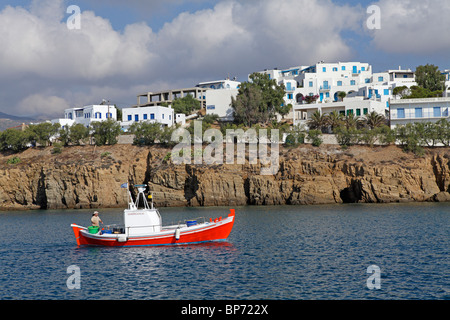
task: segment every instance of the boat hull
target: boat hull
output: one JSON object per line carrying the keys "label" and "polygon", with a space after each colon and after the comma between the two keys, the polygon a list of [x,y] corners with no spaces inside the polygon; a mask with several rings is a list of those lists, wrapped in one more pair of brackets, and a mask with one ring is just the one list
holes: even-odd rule
{"label": "boat hull", "polygon": [[135,236],[128,236],[125,234],[90,234],[87,230],[87,228],[73,224],[71,225],[78,245],[109,246],[113,247],[136,246],[151,246],[188,244],[222,240],[227,239],[233,227],[234,223],[235,213],[234,209],[230,209],[230,213],[226,219],[219,219],[194,226],[184,226],[180,228],[162,229],[162,231],[154,234]]}

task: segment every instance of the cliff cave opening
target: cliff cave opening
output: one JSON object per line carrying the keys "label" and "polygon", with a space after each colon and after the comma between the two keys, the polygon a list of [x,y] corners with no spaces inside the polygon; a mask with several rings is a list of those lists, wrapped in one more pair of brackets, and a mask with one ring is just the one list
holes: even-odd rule
{"label": "cliff cave opening", "polygon": [[352,180],[350,186],[340,191],[340,197],[344,204],[345,203],[357,203],[362,200],[362,195],[361,190],[362,188],[361,181],[357,180]]}

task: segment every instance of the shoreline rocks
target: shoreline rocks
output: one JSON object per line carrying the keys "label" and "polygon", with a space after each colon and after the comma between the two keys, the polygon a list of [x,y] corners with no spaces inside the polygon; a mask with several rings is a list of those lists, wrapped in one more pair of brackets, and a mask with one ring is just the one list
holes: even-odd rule
{"label": "shoreline rocks", "polygon": [[[51,154],[51,147],[45,148],[29,149],[20,154],[0,156],[0,210],[99,208],[125,207],[127,203],[127,192],[119,186],[128,181],[133,184],[148,184],[156,206],[229,206],[252,205],[302,205],[344,203],[380,203],[399,202],[450,201],[450,148],[427,149],[424,157],[417,157],[394,146],[369,148],[364,146],[354,146],[344,151],[338,146],[323,146],[316,148],[306,144],[296,148],[280,148],[279,171],[274,175],[260,175],[260,164],[196,165],[192,164],[174,165],[167,156],[171,149],[156,147],[141,147],[130,145],[116,145],[100,147],[88,146],[66,147],[61,154]],[[20,157],[20,162],[13,165],[7,164],[7,158]]]}

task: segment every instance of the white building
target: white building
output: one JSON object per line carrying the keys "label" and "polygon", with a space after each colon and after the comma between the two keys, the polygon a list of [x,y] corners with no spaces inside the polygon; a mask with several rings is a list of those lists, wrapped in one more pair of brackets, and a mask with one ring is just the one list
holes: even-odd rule
{"label": "white building", "polygon": [[391,128],[394,128],[399,125],[404,125],[408,123],[421,122],[436,122],[441,119],[449,117],[450,99],[449,97],[445,97],[441,98],[434,98],[412,99],[390,99],[390,118]]}
{"label": "white building", "polygon": [[206,114],[218,114],[220,121],[232,121],[233,119],[232,113],[233,113],[231,106],[232,97],[236,98],[241,83],[237,81],[233,80],[226,79],[224,80],[212,81],[199,83],[197,87],[208,89],[205,93],[206,109]]}
{"label": "white building", "polygon": [[336,111],[345,116],[351,114],[353,114],[358,117],[362,117],[374,111],[387,117],[385,105],[383,102],[372,100],[366,100],[362,97],[354,97],[352,98],[344,98],[343,101],[323,103],[303,104],[298,104],[294,105],[294,125],[303,125],[307,128],[307,123],[313,113],[318,111],[322,114],[329,114],[334,111]]}
{"label": "white building", "polygon": [[[380,103],[376,104],[372,104],[374,109],[378,110],[384,115],[389,109],[389,99],[393,97],[393,91],[395,87],[404,85],[408,87],[416,85],[414,72],[409,69],[405,69],[389,70],[385,72],[377,73],[373,73],[372,66],[367,63],[355,62],[346,62],[328,63],[320,62],[311,66],[302,66],[294,67],[283,70],[274,69],[272,70],[265,70],[261,72],[269,75],[271,79],[275,79],[278,84],[284,84],[286,88],[286,92],[285,103],[293,105],[297,112],[302,109],[296,106],[306,104],[305,99],[306,96],[317,96],[318,98],[316,102],[320,104],[327,104],[340,101],[340,92],[344,92],[347,98],[361,97],[365,100],[371,100]],[[307,115],[300,115],[295,115],[297,120],[307,117]],[[293,118],[295,114],[292,113],[285,118]],[[384,110],[379,109],[380,104],[384,104]],[[369,105],[368,109],[373,108]]]}
{"label": "white building", "polygon": [[199,83],[196,87],[207,89],[239,89],[241,82],[234,80],[236,79],[231,80],[227,78],[228,79],[213,81],[203,82]]}
{"label": "white building", "polygon": [[63,127],[67,126],[71,126],[78,123],[82,124],[87,127],[94,121],[105,121],[109,119],[117,120],[117,111],[114,105],[90,105],[80,108],[72,108],[66,109],[64,114],[64,118],[51,120],[52,123],[59,123]]}
{"label": "white building", "polygon": [[164,126],[172,126],[175,122],[174,111],[171,107],[155,106],[149,107],[142,107],[122,108],[122,119],[121,126],[124,131],[127,131],[132,124],[138,122],[142,122],[147,121],[157,123],[159,123]]}
{"label": "white building", "polygon": [[339,100],[338,95],[340,91],[346,92],[347,96],[356,96],[363,85],[370,82],[372,77],[372,68],[368,63],[354,62],[325,63],[321,62],[315,65],[309,66],[300,66],[282,70],[275,69],[273,70],[266,70],[260,73],[269,74],[270,78],[275,80],[280,84],[285,84],[287,94],[286,99],[286,103],[302,103],[303,97],[317,95],[319,96],[318,102],[330,102]]}

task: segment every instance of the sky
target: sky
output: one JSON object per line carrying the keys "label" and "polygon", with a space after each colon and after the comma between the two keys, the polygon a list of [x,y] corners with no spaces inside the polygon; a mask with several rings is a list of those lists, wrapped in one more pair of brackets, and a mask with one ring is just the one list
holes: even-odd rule
{"label": "sky", "polygon": [[[48,119],[63,117],[64,109],[99,103],[104,99],[122,108],[136,104],[138,94],[194,86],[200,82],[236,77],[240,81],[246,81],[248,74],[266,69],[310,65],[322,60],[326,62],[369,62],[376,73],[400,67],[413,69],[428,63],[436,65],[442,70],[450,68],[450,37],[447,32],[450,28],[450,0],[389,0],[367,1],[343,0],[146,0],[95,0],[24,0],[6,1],[0,0],[0,111],[12,115]],[[74,11],[66,12],[70,5],[79,6],[81,14],[74,20]],[[68,28],[68,21],[80,21],[79,28]],[[366,10],[375,5],[379,13]],[[376,28],[368,28],[367,20],[372,25],[377,22]]]}

